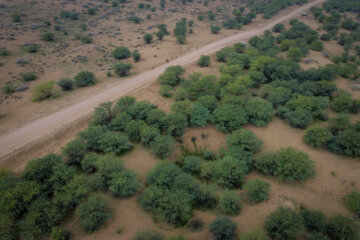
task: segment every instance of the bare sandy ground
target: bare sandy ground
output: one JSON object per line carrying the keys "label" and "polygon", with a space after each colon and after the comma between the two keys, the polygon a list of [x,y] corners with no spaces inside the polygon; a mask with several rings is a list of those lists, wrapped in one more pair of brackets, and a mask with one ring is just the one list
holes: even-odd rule
{"label": "bare sandy ground", "polygon": [[200,48],[190,53],[184,55],[165,64],[155,68],[149,71],[127,79],[118,84],[109,87],[99,94],[92,96],[85,100],[61,110],[29,123],[12,132],[5,134],[0,137],[0,158],[2,159],[9,154],[42,137],[50,134],[70,124],[76,120],[88,115],[92,113],[93,109],[101,103],[107,101],[113,101],[127,94],[131,91],[152,82],[168,67],[174,65],[186,65],[198,60],[201,55],[208,55],[213,53],[226,46],[233,44],[242,40],[246,40],[256,35],[260,34],[264,31],[270,29],[276,24],[290,18],[295,17],[305,10],[325,0],[316,0],[300,7],[286,15],[275,19],[270,23],[258,28],[240,33],[220,40]]}

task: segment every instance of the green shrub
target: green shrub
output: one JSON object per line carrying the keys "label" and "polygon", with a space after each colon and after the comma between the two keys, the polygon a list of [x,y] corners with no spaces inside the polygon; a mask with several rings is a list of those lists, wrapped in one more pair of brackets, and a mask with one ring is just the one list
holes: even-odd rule
{"label": "green shrub", "polygon": [[245,108],[249,119],[249,123],[250,123],[256,126],[265,126],[270,122],[272,113],[273,113],[273,107],[271,103],[263,99],[259,98],[254,98],[250,100],[246,104]]}
{"label": "green shrub", "polygon": [[91,153],[86,154],[81,161],[81,169],[87,173],[92,173],[96,171],[97,169],[96,163],[99,159],[100,157],[101,156],[95,153],[91,152]]}
{"label": "green shrub", "polygon": [[185,72],[185,69],[180,66],[171,66],[166,69],[164,73],[159,76],[158,81],[160,84],[174,86],[178,85],[183,79],[182,77]]}
{"label": "green shrub", "polygon": [[121,77],[123,77],[127,76],[132,68],[132,65],[130,63],[126,63],[120,62],[113,65],[113,69],[115,72],[116,73]]}
{"label": "green shrub", "polygon": [[248,197],[250,201],[258,203],[268,199],[268,197],[270,190],[271,186],[270,184],[259,179],[253,179],[255,180],[250,180],[246,183],[245,183],[244,187],[247,198]]}
{"label": "green shrub", "polygon": [[128,137],[122,133],[118,132],[108,132],[104,134],[103,134],[99,140],[98,142],[99,144],[100,150],[101,150],[105,153],[111,153],[120,154],[129,149],[131,149],[132,146],[128,143]]}
{"label": "green shrub", "polygon": [[211,232],[215,237],[218,240],[230,240],[234,239],[234,233],[236,229],[236,223],[235,223],[228,217],[224,216],[220,216],[214,221],[210,224],[209,228]]}
{"label": "green shrub", "polygon": [[233,191],[225,191],[221,196],[219,202],[219,208],[224,214],[228,215],[232,215],[234,216],[240,214],[240,212],[242,208],[242,200],[240,196],[237,192]]}
{"label": "green shrub", "polygon": [[22,21],[21,14],[17,13],[13,13],[15,14],[11,14],[11,18],[12,22],[17,23],[17,22],[21,22]]}
{"label": "green shrub", "polygon": [[307,129],[303,137],[304,142],[314,147],[319,147],[323,146],[329,141],[330,141],[333,136],[332,136],[331,132],[326,129],[323,128],[323,127],[316,125],[317,126],[313,126]]}
{"label": "green shrub", "polygon": [[83,35],[80,37],[80,41],[85,44],[88,44],[93,43],[93,39],[89,36],[85,35]]}
{"label": "green shrub", "polygon": [[304,226],[301,218],[294,210],[280,206],[266,218],[265,224],[265,228],[269,236],[274,239],[286,239],[288,240],[297,239],[303,230]]}
{"label": "green shrub", "polygon": [[356,214],[360,215],[360,192],[356,191],[352,191],[348,193],[344,196],[344,202],[346,206]]}
{"label": "green shrub", "polygon": [[243,108],[237,105],[231,104],[223,104],[216,108],[213,113],[214,117],[214,123],[217,129],[221,131],[227,132],[231,132],[240,128],[245,124],[249,121],[248,120],[246,112]]}
{"label": "green shrub", "polygon": [[197,174],[199,173],[201,169],[201,165],[202,163],[201,159],[196,156],[188,156],[184,158],[183,165],[182,167],[184,171],[190,174]]}
{"label": "green shrub", "polygon": [[131,56],[131,52],[130,51],[127,47],[121,46],[116,48],[115,48],[112,53],[112,56],[117,59],[125,59],[130,57]]}
{"label": "green shrub", "polygon": [[329,128],[332,132],[336,132],[335,133],[339,131],[344,130],[350,126],[350,117],[348,114],[340,113],[334,117],[329,119]]}
{"label": "green shrub", "polygon": [[334,239],[354,240],[358,239],[357,232],[356,234],[357,229],[355,224],[351,218],[347,216],[344,216],[340,214],[336,214],[329,218],[327,228],[327,234],[331,239],[336,240]]}
{"label": "green shrub", "polygon": [[210,66],[210,60],[211,60],[210,56],[202,55],[198,61],[198,63],[197,61],[198,66],[202,67],[206,67]]}
{"label": "green shrub", "polygon": [[84,87],[93,85],[97,83],[97,80],[94,74],[94,73],[87,71],[81,71],[83,72],[79,72],[74,78],[74,82],[77,87]]}
{"label": "green shrub", "polygon": [[202,176],[215,182],[225,187],[229,188],[233,188],[240,187],[244,180],[245,175],[247,174],[249,169],[244,161],[238,160],[231,157],[225,157],[222,159],[214,162],[210,162],[206,163],[202,169]]}
{"label": "green shrub", "polygon": [[149,33],[145,33],[143,37],[144,38],[144,42],[147,44],[150,44],[153,40],[153,35]]}
{"label": "green shrub", "polygon": [[53,81],[47,81],[49,82],[44,82],[37,85],[35,87],[32,93],[32,101],[41,101],[45,99],[53,97],[57,97],[59,94],[54,89],[55,82]]}
{"label": "green shrub", "polygon": [[61,229],[60,227],[53,227],[51,233],[50,237],[51,239],[52,240],[70,240],[71,236],[71,233],[69,231]]}
{"label": "green shrub", "polygon": [[212,27],[211,25],[211,33],[216,34],[218,34],[221,29],[221,28],[222,27],[213,25]]}
{"label": "green shrub", "polygon": [[310,234],[309,239],[310,240],[332,240],[324,234],[319,232],[314,232]]}
{"label": "green shrub", "polygon": [[38,52],[38,51],[40,47],[40,45],[31,43],[27,43],[29,44],[25,44],[21,46],[21,49],[29,53],[34,53]]}
{"label": "green shrub", "polygon": [[290,147],[286,148],[283,148],[277,151],[275,158],[278,166],[275,172],[275,176],[279,176],[280,180],[285,181],[303,181],[315,175],[313,161],[309,159],[308,155],[300,151]]}
{"label": "green shrub", "polygon": [[97,11],[97,9],[95,8],[88,8],[87,11],[88,14],[91,15],[95,15]]}
{"label": "green shrub", "polygon": [[342,93],[337,96],[331,101],[331,107],[334,111],[339,112],[349,112],[353,104],[353,100],[351,99],[351,95],[347,93]]}
{"label": "green shrub", "polygon": [[150,145],[159,134],[160,136],[160,133],[158,128],[153,126],[144,125],[141,129],[140,132],[140,138],[142,143],[146,146],[150,146]]}
{"label": "green shrub", "polygon": [[86,148],[90,150],[101,151],[99,141],[103,135],[109,131],[105,126],[99,126],[101,125],[97,126],[91,126],[84,130],[79,133],[80,138],[85,142],[86,146]]}
{"label": "green shrub", "polygon": [[134,240],[165,240],[165,236],[162,234],[154,230],[143,230],[141,231],[137,231],[133,239]]}
{"label": "green shrub", "polygon": [[174,89],[172,86],[168,85],[161,85],[159,90],[159,94],[164,97],[169,98],[172,96]]}
{"label": "green shrub", "polygon": [[135,50],[132,55],[135,62],[139,62],[141,59],[141,54],[136,50]]}
{"label": "green shrub", "polygon": [[116,155],[112,154],[108,154],[101,156],[97,162],[96,163],[96,167],[98,170],[95,174],[94,179],[93,181],[95,186],[102,190],[107,190],[109,186],[111,181],[116,175],[117,174],[123,171],[124,171],[123,161],[116,157]]}
{"label": "green shrub", "polygon": [[172,155],[174,148],[175,142],[173,138],[169,136],[165,136],[159,135],[152,141],[150,145],[152,153],[153,153],[158,157],[161,159],[164,159]]}
{"label": "green shrub", "polygon": [[166,34],[162,31],[158,30],[160,31],[158,31],[155,33],[156,37],[160,40],[164,39],[163,38]]}
{"label": "green shrub", "polygon": [[195,103],[193,106],[193,107],[190,114],[190,120],[189,122],[191,127],[206,127],[209,121],[210,122],[212,120],[212,116],[209,110],[199,103]]}
{"label": "green shrub", "polygon": [[215,155],[213,151],[211,150],[206,150],[203,152],[203,156],[205,160],[213,160],[215,159]]}
{"label": "green shrub", "polygon": [[41,37],[41,40],[51,42],[55,40],[55,35],[53,33],[49,32],[47,32],[43,33],[40,37]]}
{"label": "green shrub", "polygon": [[284,29],[285,31],[285,27],[284,24],[278,23],[280,24],[276,24],[272,29],[272,31],[276,33],[281,33]]}
{"label": "green shrub", "polygon": [[317,51],[321,51],[323,50],[323,46],[322,42],[318,41],[313,41],[310,46],[311,49]]}
{"label": "green shrub", "polygon": [[105,200],[101,195],[97,194],[93,194],[88,198],[87,202],[80,204],[76,210],[75,215],[79,220],[79,224],[87,233],[91,233],[100,227],[102,223],[106,221],[111,217],[111,213],[109,212],[108,205]]}
{"label": "green shrub", "polygon": [[124,131],[128,122],[132,120],[132,116],[125,112],[121,112],[121,113],[116,114],[114,118],[112,120],[110,124],[111,129],[115,131]]}
{"label": "green shrub", "polygon": [[21,73],[21,77],[23,81],[32,81],[37,79],[37,77],[36,73],[32,72],[27,72],[25,73]]}
{"label": "green shrub", "polygon": [[268,240],[268,239],[265,233],[261,230],[257,230],[259,229],[251,231],[250,231],[243,234],[240,234],[239,238],[241,239],[239,240]]}
{"label": "green shrub", "polygon": [[141,187],[141,183],[136,179],[137,175],[135,171],[131,170],[126,170],[128,171],[124,171],[117,173],[115,173],[113,177],[112,175],[112,179],[109,183],[109,192],[115,197],[121,197],[119,198],[129,197],[133,196],[140,188]]}
{"label": "green shrub", "polygon": [[62,90],[64,91],[68,91],[73,89],[74,84],[73,80],[67,78],[64,78],[60,79],[57,83],[57,84],[60,88],[61,87]]}
{"label": "green shrub", "polygon": [[84,156],[87,152],[87,148],[86,144],[84,140],[80,138],[76,138],[76,139],[69,142],[65,145],[62,150],[62,153],[67,156],[67,158],[66,163],[69,165],[79,165],[81,162]]}
{"label": "green shrub", "polygon": [[0,50],[0,56],[9,56],[10,55],[10,51],[5,48],[1,47]]}
{"label": "green shrub", "polygon": [[2,92],[5,94],[11,94],[15,92],[17,90],[14,88],[15,87],[9,84],[5,85],[2,89]]}
{"label": "green shrub", "polygon": [[304,225],[308,231],[313,232],[318,232],[325,233],[327,224],[327,220],[325,215],[320,211],[318,210],[302,209],[300,213],[300,214],[302,217]]}

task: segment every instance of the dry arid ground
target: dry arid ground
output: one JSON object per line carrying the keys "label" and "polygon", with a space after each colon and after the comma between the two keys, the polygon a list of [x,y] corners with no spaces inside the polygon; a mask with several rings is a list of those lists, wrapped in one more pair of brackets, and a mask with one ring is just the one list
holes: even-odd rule
{"label": "dry arid ground", "polygon": [[[16,29],[5,28],[0,37],[8,36],[13,31],[15,40],[1,39],[1,46],[6,45],[13,54],[5,59],[6,65],[0,68],[1,86],[9,81],[18,82],[19,73],[34,69],[39,73],[39,79],[31,83],[27,91],[17,93],[8,98],[3,96],[0,111],[3,116],[0,120],[0,132],[4,133],[45,115],[85,99],[123,80],[117,77],[107,77],[106,73],[115,60],[109,56],[114,46],[123,45],[133,50],[137,49],[145,58],[136,64],[132,72],[137,73],[143,72],[195,49],[206,44],[238,32],[239,31],[222,29],[219,35],[210,34],[210,23],[197,21],[193,12],[205,12],[211,8],[226,5],[228,9],[238,1],[214,1],[207,8],[201,4],[189,5],[180,8],[179,12],[175,13],[157,11],[151,20],[146,20],[139,26],[124,19],[130,11],[142,16],[135,1],[126,8],[117,13],[96,21],[96,25],[88,30],[95,33],[93,44],[83,45],[76,41],[70,41],[71,34],[60,41],[43,48],[34,56],[19,51],[19,46],[27,42],[39,42],[38,35],[41,30],[22,30],[21,25]],[[239,232],[261,228],[266,217],[280,205],[294,207],[303,204],[311,208],[322,210],[327,216],[337,212],[348,215],[352,214],[342,204],[342,197],[350,190],[360,190],[360,160],[333,154],[326,151],[312,148],[302,141],[303,130],[293,128],[275,116],[266,128],[247,126],[263,143],[262,152],[274,151],[282,147],[290,146],[305,152],[315,162],[316,176],[302,184],[285,184],[272,177],[266,177],[254,171],[247,178],[260,178],[271,183],[271,192],[268,201],[255,205],[245,200],[241,214],[232,218],[237,224]],[[216,210],[207,212],[195,211],[193,219],[201,219],[204,223],[204,230],[194,233],[185,227],[175,228],[167,224],[155,222],[149,214],[140,208],[136,196],[123,200],[114,199],[109,196],[113,217],[93,234],[87,235],[78,227],[76,218],[71,217],[63,226],[72,231],[74,240],[84,239],[88,240],[103,239],[109,240],[122,239],[131,239],[138,229],[154,229],[169,235],[181,234],[191,239],[212,239],[207,226],[218,216]],[[27,147],[22,151],[2,162],[1,166],[19,173],[22,171],[28,160],[53,152],[60,153],[62,145],[75,138],[77,132],[87,127],[89,118],[84,118],[74,123],[72,128],[68,128]],[[82,89],[77,89],[58,98],[36,103],[30,101],[32,87],[39,82],[58,79],[62,77],[73,77],[78,71],[87,69],[95,72],[100,82],[95,86]],[[171,31],[176,20],[184,16],[195,21],[194,34],[188,35],[188,45],[176,45],[174,36],[167,36],[164,41],[156,41],[150,45],[144,45],[141,32],[152,32],[151,27],[160,21],[167,24]],[[203,128],[188,128],[183,136],[184,144],[192,148],[191,138],[196,137],[198,147],[203,147],[215,151],[224,144],[226,135],[216,130],[213,125]],[[137,145],[130,153],[123,156],[125,166],[136,171],[141,181],[145,182],[146,173],[160,162],[143,147]],[[158,92],[159,83],[151,83],[137,89],[129,94],[140,100],[146,100],[155,104],[168,113],[173,100],[161,97]],[[320,52],[311,51],[305,58],[311,58],[317,60],[310,64],[300,63],[304,69],[326,65],[332,62]],[[200,68],[195,63],[185,66],[188,74],[196,72],[217,75],[219,64],[212,59],[212,68]],[[354,98],[360,98],[360,91],[353,90],[350,80],[338,77],[335,81],[338,87],[351,93]],[[341,55],[343,49],[334,41],[324,43],[324,51],[332,55]],[[40,5],[45,11],[40,11],[44,18],[54,16],[52,3],[45,1]],[[315,29],[319,28],[319,23],[311,15],[297,18]],[[241,29],[242,32],[256,26],[262,26],[266,21],[258,17],[252,24]],[[82,5],[90,1],[78,1],[75,5],[71,2],[65,5],[65,9],[80,9]],[[14,62],[19,58],[27,58],[31,60],[31,64],[22,68]],[[73,63],[72,59],[79,55],[85,55],[89,60],[85,63]],[[102,9],[97,15],[85,21],[93,21],[106,12]],[[7,1],[6,6],[17,5],[22,1]],[[293,7],[281,12],[276,17],[292,11]],[[351,116],[352,121],[359,120],[359,114]],[[120,227],[123,231],[121,235],[115,233]],[[174,155],[181,153],[178,145]],[[65,43],[70,45],[64,49],[60,47]],[[25,18],[30,20],[30,11]],[[8,16],[2,15],[2,22]],[[175,155],[170,159],[175,162]],[[60,6],[56,1],[54,6]],[[288,21],[283,23],[288,27]],[[97,34],[100,30],[104,34]],[[244,191],[238,190],[242,195]]]}

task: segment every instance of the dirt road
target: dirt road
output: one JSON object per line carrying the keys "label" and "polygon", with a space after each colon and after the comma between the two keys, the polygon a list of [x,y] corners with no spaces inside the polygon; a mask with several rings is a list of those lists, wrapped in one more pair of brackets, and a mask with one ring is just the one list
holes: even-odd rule
{"label": "dirt road", "polygon": [[144,73],[125,79],[119,83],[106,89],[101,93],[90,97],[86,100],[70,106],[57,112],[48,115],[27,124],[13,131],[0,136],[0,159],[4,159],[9,154],[20,149],[26,145],[67,126],[76,120],[92,113],[95,107],[101,103],[107,101],[113,101],[127,94],[135,89],[152,82],[168,67],[174,65],[185,65],[197,61],[201,55],[210,55],[222,48],[228,46],[237,42],[247,40],[253,36],[261,34],[263,31],[271,29],[274,25],[297,15],[315,5],[326,0],[315,0],[298,8],[284,16],[276,18],[270,23],[260,28],[240,33],[220,40],[200,48],[194,51]]}

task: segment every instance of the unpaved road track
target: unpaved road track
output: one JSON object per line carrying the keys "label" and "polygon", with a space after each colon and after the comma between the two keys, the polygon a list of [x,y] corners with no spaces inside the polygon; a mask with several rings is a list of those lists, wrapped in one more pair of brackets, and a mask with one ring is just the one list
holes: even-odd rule
{"label": "unpaved road track", "polygon": [[249,39],[253,36],[261,34],[263,31],[271,29],[274,25],[288,19],[296,16],[313,6],[326,0],[315,0],[298,8],[284,16],[278,18],[264,26],[253,30],[245,31],[212,43],[182,56],[167,63],[151,70],[133,77],[128,78],[96,95],[92,96],[88,99],[75,104],[61,110],[28,123],[13,131],[0,136],[0,159],[4,159],[8,155],[15,151],[20,149],[26,145],[58,130],[87,115],[91,114],[95,107],[101,103],[107,101],[113,101],[144,85],[154,81],[168,67],[174,65],[185,65],[197,61],[201,55],[210,55],[222,48],[243,40]]}

